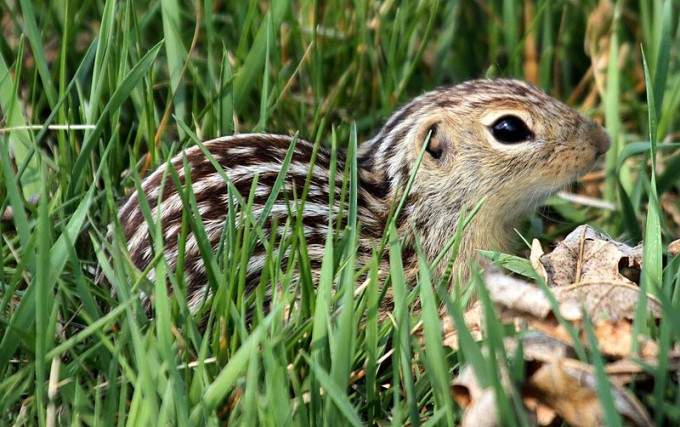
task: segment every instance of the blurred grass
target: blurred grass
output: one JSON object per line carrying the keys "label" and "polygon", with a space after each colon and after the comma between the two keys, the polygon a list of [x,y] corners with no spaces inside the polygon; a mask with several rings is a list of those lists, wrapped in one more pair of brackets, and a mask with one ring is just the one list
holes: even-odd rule
{"label": "blurred grass", "polygon": [[[463,360],[472,363],[482,382],[493,384],[496,366],[481,348],[504,358],[499,327],[481,345],[460,330],[461,351],[440,350],[437,319],[426,309],[421,319],[407,308],[416,296],[430,309],[443,297],[423,264],[420,284],[411,290],[402,282],[398,256],[391,265],[391,287],[399,304],[392,320],[377,317],[381,289],[372,285],[354,299],[356,226],[329,235],[319,284],[312,280],[301,223],[291,220],[276,225],[292,230],[288,239],[264,243],[291,253],[289,263],[301,271],[296,283],[272,250],[256,295],[243,297],[243,268],[256,241],[263,241],[262,223],[248,212],[249,195],[233,195],[241,210],[230,209],[221,249],[216,254],[199,238],[213,293],[200,310],[207,315],[207,334],[189,313],[181,274],[151,283],[130,265],[115,215],[121,198],[138,186],[143,176],[182,148],[219,135],[257,130],[300,135],[327,145],[349,147],[366,139],[401,102],[434,87],[486,75],[524,77],[605,123],[613,142],[604,167],[606,179],[586,182],[580,190],[615,203],[614,213],[552,201],[547,212],[553,221],[534,220],[524,235],[548,241],[586,220],[617,236],[646,242],[644,285],[668,301],[661,325],[649,325],[641,303],[635,330],[660,335],[665,349],[678,342],[678,262],[663,252],[666,243],[680,235],[680,157],[677,144],[680,113],[679,1],[674,0],[639,2],[581,2],[534,0],[379,2],[360,0],[249,2],[123,1],[61,0],[46,3],[1,1],[3,35],[0,39],[0,197],[2,212],[12,207],[13,218],[1,221],[0,424],[68,423],[99,424],[218,424],[222,422],[276,424],[322,424],[331,420],[344,423],[450,424],[459,420],[462,412],[448,396],[448,376]],[[680,389],[660,368],[652,395],[636,389],[658,423],[677,424],[680,416],[673,408]],[[149,322],[136,295],[142,290],[155,293],[156,318]],[[278,291],[273,310],[267,313],[261,296],[269,284]],[[191,215],[184,215],[181,240],[203,225]],[[92,271],[99,265],[116,294],[95,285]],[[353,225],[357,190],[350,186],[343,196]],[[426,341],[422,344],[409,331],[422,319]],[[399,240],[386,235],[391,254],[399,254]],[[84,130],[48,128],[54,125],[89,125]],[[461,301],[446,301],[454,315],[464,307]],[[515,405],[510,396],[501,407],[509,416]],[[195,211],[193,195],[186,191],[182,200]],[[348,163],[344,177],[356,175],[356,162]],[[157,272],[167,267],[161,255],[153,261]],[[113,240],[103,243],[108,225],[113,223]],[[377,280],[377,263],[371,264],[367,275]],[[648,72],[644,70],[640,45],[644,48]],[[255,313],[251,325],[244,318],[251,309]],[[46,389],[49,381],[57,382],[56,392]],[[303,296],[294,310],[295,295]],[[177,178],[168,174],[165,186]],[[163,290],[172,285],[172,298]]]}

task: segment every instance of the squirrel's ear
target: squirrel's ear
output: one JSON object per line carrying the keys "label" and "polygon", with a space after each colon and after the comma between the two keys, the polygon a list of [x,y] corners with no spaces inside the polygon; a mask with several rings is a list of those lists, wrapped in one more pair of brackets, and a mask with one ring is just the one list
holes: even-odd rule
{"label": "squirrel's ear", "polygon": [[451,154],[453,147],[445,132],[441,128],[439,124],[435,123],[427,127],[425,132],[422,132],[419,149],[422,149],[422,144],[428,143],[425,149],[427,153],[426,155],[433,161],[440,164],[445,162]]}

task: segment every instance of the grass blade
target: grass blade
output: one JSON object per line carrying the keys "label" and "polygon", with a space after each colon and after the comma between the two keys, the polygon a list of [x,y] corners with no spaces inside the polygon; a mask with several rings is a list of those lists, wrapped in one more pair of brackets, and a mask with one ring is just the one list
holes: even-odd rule
{"label": "grass blade", "polygon": [[[40,177],[37,159],[32,154],[34,144],[29,133],[25,128],[26,122],[22,114],[22,108],[17,98],[17,83],[21,75],[20,68],[21,63],[17,62],[17,71],[15,75],[16,83],[12,82],[9,69],[2,55],[0,55],[0,109],[4,112],[6,125],[11,128],[20,128],[9,133],[7,144],[12,146],[15,160],[18,165],[26,163],[26,168],[20,178],[24,197],[28,198],[39,193],[40,185]],[[24,204],[12,199],[13,206],[18,208]],[[19,49],[20,56],[24,49]]]}
{"label": "grass blade", "polygon": [[95,147],[104,128],[108,115],[113,113],[119,108],[148,72],[152,65],[161,47],[163,42],[160,42],[147,52],[123,79],[102,111],[100,116],[96,123],[95,129],[87,135],[77,159],[73,167],[73,176],[78,178],[74,179],[69,185],[67,192],[68,195],[72,195],[79,186],[85,175],[85,167],[90,158],[90,154]]}

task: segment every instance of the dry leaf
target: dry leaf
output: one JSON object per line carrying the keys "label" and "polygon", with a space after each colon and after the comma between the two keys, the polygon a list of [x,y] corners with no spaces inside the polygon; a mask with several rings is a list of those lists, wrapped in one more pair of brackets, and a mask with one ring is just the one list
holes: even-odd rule
{"label": "dry leaf", "polygon": [[[522,389],[526,396],[531,395],[543,404],[554,410],[570,425],[601,425],[601,407],[597,394],[597,382],[592,367],[575,359],[575,353],[571,347],[548,336],[538,333],[528,333],[521,338],[525,361],[530,362],[526,383]],[[644,425],[649,419],[645,410],[635,397],[617,383],[613,383],[610,388],[618,411],[622,415],[631,420],[637,425]],[[517,345],[517,339],[509,339],[504,342],[508,352],[513,352]]]}
{"label": "dry leaf", "polygon": [[[509,276],[489,267],[485,276],[488,294],[503,320],[509,317],[530,331],[521,336],[522,352],[527,374],[525,384],[517,384],[524,405],[538,425],[551,425],[562,421],[575,426],[601,425],[605,420],[597,390],[597,377],[593,367],[577,359],[566,325],[558,321],[553,312],[554,300],[561,317],[571,324],[583,346],[589,348],[583,324],[584,312],[591,320],[599,351],[605,356],[619,360],[606,366],[610,390],[617,411],[629,425],[650,426],[651,421],[644,407],[623,385],[635,377],[640,381],[654,379],[640,366],[656,366],[659,349],[657,343],[641,335],[637,337],[636,356],[642,361],[636,364],[622,358],[629,357],[634,338],[632,323],[640,297],[640,288],[619,273],[621,267],[641,268],[641,248],[632,248],[609,238],[587,226],[575,230],[551,254],[541,256],[540,244],[532,249],[532,260],[540,259],[552,288],[553,298],[540,288],[524,280]],[[462,425],[499,425],[503,422],[497,419],[495,396],[491,390],[479,387],[471,367],[465,367],[452,384],[452,396],[464,409]],[[481,334],[482,318],[481,306],[477,304],[465,313],[466,323],[471,325],[477,334]],[[680,348],[672,350],[664,369],[673,370],[680,368]],[[648,312],[657,318],[661,317],[661,305],[655,298],[647,296]],[[515,336],[504,341],[507,354],[515,354],[519,341]],[[511,390],[506,368],[504,364],[498,369],[502,376],[501,383],[509,394]],[[449,320],[446,343],[453,343],[457,336]]]}
{"label": "dry leaf", "polygon": [[[483,315],[480,303],[476,302],[464,312],[464,317],[466,328],[471,334],[474,340],[478,341],[482,339],[482,321]],[[453,321],[449,316],[445,316],[441,322],[443,338],[443,344],[454,350],[458,350],[458,335]]]}
{"label": "dry leaf", "polygon": [[555,425],[558,415],[556,411],[552,408],[544,404],[539,400],[530,396],[525,396],[523,399],[525,405],[527,409],[535,414],[536,424],[540,426],[548,426]]}
{"label": "dry leaf", "polygon": [[[473,369],[469,365],[462,368],[458,376],[451,381],[452,389],[452,397],[464,410],[460,426],[463,427],[471,427],[484,426],[493,427],[503,425],[498,418],[496,399],[494,391],[492,387],[482,388],[478,381]],[[501,382],[506,390],[508,387],[508,379],[506,373],[503,371]]]}
{"label": "dry leaf", "polygon": [[538,239],[533,239],[531,247],[530,257],[529,257],[532,268],[547,282],[547,274],[543,265],[540,261],[540,259],[544,254],[543,249]]}
{"label": "dry leaf", "polygon": [[496,409],[497,408],[494,391],[490,388],[483,391],[479,398],[471,403],[464,411],[460,425],[462,427],[495,427],[500,425]]}
{"label": "dry leaf", "polygon": [[[539,362],[544,363],[554,359],[571,358],[576,357],[576,353],[571,346],[561,341],[540,332],[532,331],[521,336],[521,342],[523,346],[523,352],[524,360],[528,362]],[[504,339],[504,345],[507,352],[511,354],[515,352],[519,341],[514,337]]]}
{"label": "dry leaf", "polygon": [[[534,332],[522,336],[523,356],[527,364],[527,376],[524,384],[517,385],[524,405],[538,425],[551,425],[557,416],[570,425],[577,426],[603,425],[602,408],[597,391],[597,379],[593,367],[574,359],[574,352],[572,348],[550,337]],[[471,366],[466,366],[452,382],[452,397],[464,410],[462,425],[500,425],[497,415],[495,397],[490,388],[482,389]],[[632,425],[647,426],[651,422],[645,409],[635,397],[618,382],[610,381],[609,386],[617,411]],[[514,353],[520,341],[516,338],[509,338],[504,341],[507,354]],[[505,366],[500,366],[501,383],[506,391],[510,392],[509,380]]]}
{"label": "dry leaf", "polygon": [[534,317],[541,318],[545,318],[551,311],[551,305],[544,293],[537,287],[523,280],[503,274],[497,270],[491,270],[485,276],[485,280],[490,299],[504,310],[524,314],[528,314]]}
{"label": "dry leaf", "polygon": [[[595,322],[594,328],[594,332],[598,342],[598,347],[601,352],[607,356],[622,357],[626,357],[630,355],[633,339],[633,332],[632,323],[627,321],[613,322],[603,320]],[[658,354],[658,345],[653,341],[643,336],[638,336],[638,354],[644,358],[655,358]]]}
{"label": "dry leaf", "polygon": [[[640,295],[640,287],[626,283],[611,283],[593,282],[572,285],[553,289],[556,296],[562,302],[571,301],[583,307],[593,320],[607,319],[615,323],[623,319],[633,320]],[[647,306],[648,312],[658,319],[661,317],[661,305],[657,299],[648,294],[647,299]]]}
{"label": "dry leaf", "polygon": [[668,247],[668,252],[673,256],[680,254],[680,239],[679,239],[670,243]]}
{"label": "dry leaf", "polygon": [[[603,424],[603,417],[601,404],[598,397],[596,376],[593,367],[573,359],[554,359],[538,368],[528,380],[525,387],[527,391],[549,406],[553,407],[557,412],[570,426],[590,426]],[[631,423],[638,426],[650,426],[652,422],[643,406],[628,390],[610,381],[609,386],[617,411]]]}
{"label": "dry leaf", "polygon": [[497,425],[497,417],[495,399],[491,388],[483,389],[480,385],[472,368],[469,365],[461,369],[460,373],[452,382],[452,398],[465,410],[463,418],[464,420],[462,425],[466,425],[465,420],[475,419],[482,425],[486,425],[493,426]]}
{"label": "dry leaf", "polygon": [[[527,319],[531,318],[546,319],[552,313],[552,306],[544,291],[532,284],[521,279],[509,276],[496,270],[489,270],[485,275],[485,280],[490,299],[497,305],[502,315],[518,315]],[[579,306],[568,300],[565,304],[560,303],[559,308],[562,316],[569,320],[581,320],[581,312]]]}
{"label": "dry leaf", "polygon": [[642,263],[642,248],[638,246],[634,248],[611,239],[588,226],[579,226],[549,254],[541,257],[541,262],[544,266],[548,275],[548,282],[550,286],[565,286],[582,282],[634,283],[619,273],[621,267],[627,267],[639,269]]}
{"label": "dry leaf", "polygon": [[[653,379],[649,369],[655,370],[658,369],[658,354],[651,357],[644,357],[640,360],[620,359],[606,365],[605,370],[609,379],[618,384],[624,385],[635,379],[638,384],[641,378]],[[677,371],[680,367],[680,348],[676,348],[668,352],[665,369],[670,372]],[[642,366],[648,366],[647,370]]]}
{"label": "dry leaf", "polygon": [[[630,355],[633,339],[632,323],[640,294],[640,289],[633,284],[585,283],[584,284],[552,288],[561,317],[572,324],[581,337],[582,345],[589,346],[582,329],[582,320],[584,311],[594,322],[599,351],[608,356],[623,357]],[[572,338],[565,326],[561,324],[553,314],[550,302],[544,291],[526,281],[506,275],[496,270],[490,270],[485,277],[489,295],[499,311],[502,319],[514,318],[524,321],[530,329],[535,330],[571,346]],[[658,353],[658,345],[644,336],[638,336],[638,355],[645,358],[652,358]],[[655,298],[647,296],[648,311],[658,319],[661,314],[661,306]]]}

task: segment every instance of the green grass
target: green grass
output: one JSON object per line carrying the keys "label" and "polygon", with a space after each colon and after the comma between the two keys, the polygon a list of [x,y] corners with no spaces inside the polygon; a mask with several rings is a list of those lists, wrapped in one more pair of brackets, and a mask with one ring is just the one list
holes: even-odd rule
{"label": "green grass", "polygon": [[[522,231],[526,238],[537,237],[548,243],[584,221],[632,243],[646,241],[642,287],[664,301],[664,317],[659,324],[649,322],[642,302],[636,316],[635,331],[658,339],[662,349],[653,389],[634,390],[658,424],[678,424],[680,385],[667,375],[668,352],[680,339],[680,261],[664,253],[667,243],[679,237],[680,158],[677,142],[680,114],[679,1],[615,2],[611,16],[594,11],[595,2],[537,1],[527,17],[524,2],[513,0],[392,2],[348,1],[204,2],[104,0],[0,1],[3,35],[0,39],[0,208],[13,210],[12,220],[0,221],[0,299],[0,424],[67,424],[110,425],[260,423],[267,425],[312,424],[451,424],[460,421],[461,409],[450,398],[449,382],[462,362],[471,362],[481,381],[499,390],[496,359],[512,363],[500,344],[505,330],[487,309],[488,338],[477,344],[463,329],[460,352],[443,348],[435,308],[443,298],[458,325],[463,301],[441,295],[440,286],[423,263],[417,288],[403,283],[399,241],[390,228],[384,232],[392,259],[389,282],[398,308],[387,321],[377,317],[381,288],[370,285],[357,299],[352,295],[360,273],[354,260],[356,196],[352,178],[335,198],[344,200],[350,227],[335,227],[327,242],[319,281],[312,280],[302,225],[293,218],[275,225],[292,231],[284,241],[266,240],[260,219],[250,213],[251,196],[234,194],[220,249],[215,254],[201,237],[202,223],[185,214],[180,242],[196,229],[213,294],[200,309],[208,324],[204,333],[188,309],[183,275],[149,281],[131,265],[116,215],[122,197],[139,186],[143,176],[183,148],[235,130],[294,133],[323,145],[356,149],[400,103],[430,88],[486,75],[526,77],[605,123],[614,143],[603,166],[607,178],[598,185],[617,209],[613,214],[551,200],[546,214],[554,221],[531,220]],[[264,276],[254,295],[244,296],[244,267],[256,241],[269,247]],[[502,394],[498,407],[510,424],[527,421],[511,397]],[[598,45],[596,77],[607,80],[598,96],[590,97],[595,86],[584,44]],[[154,294],[155,320],[147,319],[138,296],[141,291]],[[602,394],[606,422],[617,424],[610,395]],[[271,311],[264,310],[264,292],[269,285],[277,291]],[[409,332],[418,321],[423,321],[424,345]],[[197,210],[191,191],[181,194],[189,213]],[[596,41],[585,38],[588,19],[598,26]],[[96,267],[106,276],[111,288],[93,283]],[[416,317],[408,307],[419,297],[425,310]],[[602,372],[602,354],[584,356]],[[356,176],[355,160],[337,174]],[[167,267],[160,256],[153,260],[157,273]],[[377,261],[365,273],[377,281]],[[164,185],[173,185],[178,177],[168,172]],[[279,267],[287,249],[289,270]],[[150,221],[157,214],[146,206],[145,215]],[[88,125],[72,130],[52,125]],[[292,281],[292,270],[300,271],[300,280]]]}

